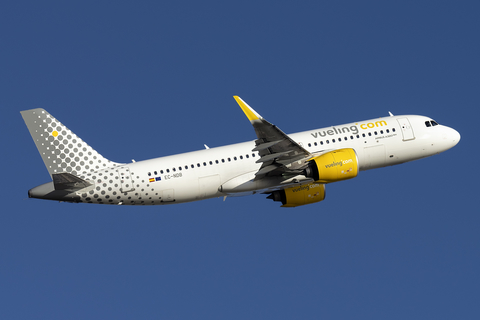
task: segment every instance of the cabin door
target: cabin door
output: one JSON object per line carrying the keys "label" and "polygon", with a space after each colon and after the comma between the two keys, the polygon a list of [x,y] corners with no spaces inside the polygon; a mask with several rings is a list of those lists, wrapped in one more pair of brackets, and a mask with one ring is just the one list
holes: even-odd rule
{"label": "cabin door", "polygon": [[403,141],[411,140],[415,139],[414,133],[409,121],[408,118],[400,118],[396,120],[399,122],[402,131],[403,137]]}
{"label": "cabin door", "polygon": [[129,168],[126,166],[121,166],[123,167],[118,167],[118,169],[117,170],[120,182],[120,191],[124,193],[129,192],[135,190]]}

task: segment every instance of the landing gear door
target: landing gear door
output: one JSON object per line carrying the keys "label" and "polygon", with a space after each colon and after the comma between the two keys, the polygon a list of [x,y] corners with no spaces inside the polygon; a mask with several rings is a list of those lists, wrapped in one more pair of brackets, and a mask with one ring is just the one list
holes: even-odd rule
{"label": "landing gear door", "polygon": [[120,191],[124,193],[129,192],[135,190],[129,168],[126,166],[121,166],[123,167],[118,167],[117,171],[120,182]]}
{"label": "landing gear door", "polygon": [[409,121],[408,118],[400,118],[396,120],[398,121],[402,131],[403,137],[403,141],[411,140],[415,139],[414,133]]}

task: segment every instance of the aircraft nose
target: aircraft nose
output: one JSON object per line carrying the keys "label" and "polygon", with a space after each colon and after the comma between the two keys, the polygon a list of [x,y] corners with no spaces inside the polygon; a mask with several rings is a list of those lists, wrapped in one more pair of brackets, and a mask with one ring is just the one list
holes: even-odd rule
{"label": "aircraft nose", "polygon": [[461,138],[459,132],[458,133],[455,129],[448,127],[444,127],[444,129],[442,133],[442,139],[445,150],[447,150],[457,145]]}
{"label": "aircraft nose", "polygon": [[449,135],[450,141],[452,141],[454,147],[460,141],[461,137],[461,136],[457,130],[450,128],[450,130],[451,130]]}

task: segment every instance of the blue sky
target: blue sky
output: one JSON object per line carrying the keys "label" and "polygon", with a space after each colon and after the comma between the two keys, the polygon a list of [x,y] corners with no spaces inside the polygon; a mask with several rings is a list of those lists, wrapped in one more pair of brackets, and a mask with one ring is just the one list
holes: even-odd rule
{"label": "blue sky", "polygon": [[[19,1],[0,4],[0,92],[3,176],[1,187],[3,206],[0,216],[0,310],[4,319],[321,319],[478,319],[480,315],[480,248],[478,196],[479,159],[478,134],[480,71],[480,4],[475,1],[305,1],[299,4],[289,1],[183,1],[171,3],[153,1],[119,2],[95,1]],[[223,145],[255,139],[254,130],[231,96],[239,95],[269,121],[289,133],[395,114],[423,114],[458,130],[463,138],[455,148],[437,156],[397,166],[363,172],[355,179],[327,186],[326,201],[294,209],[284,209],[262,195],[212,200],[171,206],[133,207],[59,203],[26,198],[28,189],[48,181],[49,176],[18,111],[43,107],[108,159],[119,162],[140,160]]]}

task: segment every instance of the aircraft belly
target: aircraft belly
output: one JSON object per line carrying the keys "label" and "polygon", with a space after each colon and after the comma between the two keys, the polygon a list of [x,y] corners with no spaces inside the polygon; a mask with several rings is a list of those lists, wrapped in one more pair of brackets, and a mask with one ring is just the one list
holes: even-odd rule
{"label": "aircraft belly", "polygon": [[225,194],[234,194],[243,193],[254,192],[267,189],[276,188],[284,188],[293,185],[297,185],[302,183],[311,182],[312,178],[308,178],[302,175],[298,175],[293,177],[284,177],[280,176],[265,178],[259,180],[255,180],[255,172],[250,172],[231,179],[220,186],[219,190]]}
{"label": "aircraft belly", "polygon": [[220,175],[219,174],[215,174],[215,175],[204,176],[198,178],[198,199],[203,199],[220,196],[219,188],[221,185]]}
{"label": "aircraft belly", "polygon": [[385,150],[385,146],[382,144],[378,144],[378,145],[367,147],[364,148],[363,157],[363,163],[362,168],[365,170],[382,167],[385,166],[386,158]]}
{"label": "aircraft belly", "polygon": [[208,198],[209,196],[202,198],[200,198],[198,177],[192,176],[188,177],[185,175],[180,179],[172,179],[164,181],[159,181],[154,183],[155,187],[155,191],[159,196],[159,200],[157,204],[168,204],[188,202]]}

